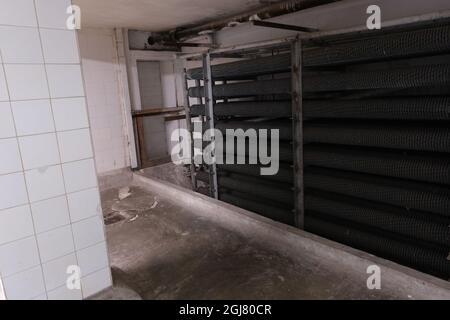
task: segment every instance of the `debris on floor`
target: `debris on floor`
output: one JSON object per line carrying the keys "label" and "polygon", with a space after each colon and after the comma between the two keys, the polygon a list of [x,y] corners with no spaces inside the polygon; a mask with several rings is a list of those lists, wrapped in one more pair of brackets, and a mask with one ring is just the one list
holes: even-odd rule
{"label": "debris on floor", "polygon": [[134,222],[139,218],[148,215],[153,210],[160,206],[160,202],[156,196],[150,198],[138,188],[129,186],[118,189],[106,191],[108,195],[108,199],[107,203],[103,203],[105,225],[110,225],[122,222]]}
{"label": "debris on floor", "polygon": [[120,201],[121,201],[129,197],[130,195],[131,197],[130,188],[131,187],[125,187],[120,189],[119,188],[119,193],[118,197]]}
{"label": "debris on floor", "polygon": [[150,208],[151,209],[153,209],[157,207],[158,203],[158,202],[156,199],[153,204]]}

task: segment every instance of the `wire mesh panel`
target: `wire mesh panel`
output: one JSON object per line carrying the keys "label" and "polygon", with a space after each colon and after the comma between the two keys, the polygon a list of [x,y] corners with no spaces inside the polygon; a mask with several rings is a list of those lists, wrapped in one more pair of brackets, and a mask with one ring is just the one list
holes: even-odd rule
{"label": "wire mesh panel", "polygon": [[[450,29],[447,22],[370,33],[329,37],[312,41],[302,40],[300,53],[283,52],[212,66],[214,110],[214,127],[226,135],[228,129],[278,129],[280,140],[280,168],[277,174],[266,177],[259,175],[261,164],[221,164],[216,167],[219,199],[285,223],[302,227],[308,231],[445,279],[450,279]],[[201,85],[189,89],[187,94],[200,100],[190,110],[192,117],[206,116],[205,104],[200,102],[206,92]],[[252,156],[248,144],[245,149],[232,152],[233,157],[249,160]],[[204,69],[191,69],[186,74],[192,79],[204,79]],[[208,175],[200,168],[197,179],[208,182]],[[297,214],[300,207],[305,208],[300,226]],[[293,76],[300,62],[299,80]],[[297,142],[302,146],[299,154]]]}
{"label": "wire mesh panel", "polygon": [[435,25],[409,31],[405,30],[373,35],[361,39],[357,36],[321,41],[320,48],[314,44],[304,47],[304,140],[305,226],[306,230],[445,279],[450,279],[450,72],[450,27],[446,25]]}

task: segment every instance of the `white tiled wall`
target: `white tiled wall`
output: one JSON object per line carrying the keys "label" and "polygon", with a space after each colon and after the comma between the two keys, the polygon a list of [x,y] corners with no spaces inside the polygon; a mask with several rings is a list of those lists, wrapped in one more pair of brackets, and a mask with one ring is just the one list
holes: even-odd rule
{"label": "white tiled wall", "polygon": [[[81,299],[96,293],[111,285],[111,281],[94,159],[76,33],[65,28],[69,0],[0,0],[0,281],[7,299]],[[69,290],[66,285],[68,277],[67,266],[80,265],[82,277],[82,290]]]}
{"label": "white tiled wall", "polygon": [[114,31],[111,29],[82,29],[78,34],[80,45],[80,49],[83,69],[83,73],[85,78],[87,100],[97,169],[100,174],[130,166],[130,162],[123,111],[120,103],[121,99],[119,91],[118,65],[116,45],[114,38]]}

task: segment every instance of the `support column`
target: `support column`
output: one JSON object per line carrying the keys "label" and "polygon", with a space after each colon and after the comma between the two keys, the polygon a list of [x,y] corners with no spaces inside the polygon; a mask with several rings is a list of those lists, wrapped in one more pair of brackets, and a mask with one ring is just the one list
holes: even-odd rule
{"label": "support column", "polygon": [[304,185],[303,180],[304,176],[303,169],[303,108],[302,104],[303,100],[302,75],[302,42],[298,39],[293,42],[292,47],[292,107],[293,129],[293,153],[294,157],[293,162],[295,197],[295,223],[298,228],[304,229]]}
{"label": "support column", "polygon": [[[211,58],[209,53],[203,55],[203,63],[204,85],[205,95],[206,121],[208,129],[215,129],[214,120],[214,106],[213,87],[213,83],[211,67]],[[216,163],[212,163],[214,164],[209,165],[210,189],[210,196],[218,200],[218,193],[217,170]],[[214,135],[211,136],[211,142],[214,143]]]}

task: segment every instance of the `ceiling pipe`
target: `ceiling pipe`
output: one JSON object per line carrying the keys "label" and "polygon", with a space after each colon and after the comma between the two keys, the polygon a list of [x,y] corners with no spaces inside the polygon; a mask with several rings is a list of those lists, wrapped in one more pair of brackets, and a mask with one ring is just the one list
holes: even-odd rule
{"label": "ceiling pipe", "polygon": [[237,15],[231,16],[204,24],[186,28],[178,28],[174,30],[157,34],[154,34],[152,39],[149,39],[149,42],[171,41],[180,42],[196,37],[207,31],[213,32],[224,28],[230,26],[231,23],[243,23],[255,20],[264,20],[318,6],[340,1],[341,0],[284,0],[266,6],[251,10],[245,12]]}

